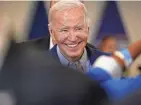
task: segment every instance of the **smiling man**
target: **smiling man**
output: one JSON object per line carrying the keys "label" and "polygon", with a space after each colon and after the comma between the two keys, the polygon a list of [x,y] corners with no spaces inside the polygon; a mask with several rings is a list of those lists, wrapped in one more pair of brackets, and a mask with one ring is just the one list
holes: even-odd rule
{"label": "smiling man", "polygon": [[77,69],[84,73],[87,72],[98,56],[102,55],[106,55],[106,53],[101,52],[98,50],[93,46],[87,43],[87,41],[89,34],[89,19],[87,13],[87,11],[83,3],[82,3],[78,1],[59,1],[50,9],[49,14],[49,28],[50,34],[57,44],[51,49],[52,54],[57,57],[57,58],[63,65]]}

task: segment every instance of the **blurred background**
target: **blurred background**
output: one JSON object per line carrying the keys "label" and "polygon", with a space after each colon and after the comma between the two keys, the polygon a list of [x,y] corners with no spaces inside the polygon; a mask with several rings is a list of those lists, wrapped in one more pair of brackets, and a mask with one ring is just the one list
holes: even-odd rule
{"label": "blurred background", "polygon": [[[115,37],[117,46],[116,49],[120,49],[125,47],[129,44],[139,39],[141,39],[141,28],[140,30],[141,24],[141,1],[83,1],[87,8],[90,19],[90,34],[88,42],[98,47],[100,44],[101,39],[108,35]],[[48,12],[50,7],[51,2],[49,1],[0,1],[0,58],[1,56],[0,62],[3,62],[9,44],[9,40],[12,38],[15,42],[19,43],[24,41],[31,40],[43,37],[49,35],[48,28]],[[141,57],[139,57],[131,67],[132,71],[130,71],[130,75],[133,76],[137,74],[138,74],[138,66],[141,65]]]}

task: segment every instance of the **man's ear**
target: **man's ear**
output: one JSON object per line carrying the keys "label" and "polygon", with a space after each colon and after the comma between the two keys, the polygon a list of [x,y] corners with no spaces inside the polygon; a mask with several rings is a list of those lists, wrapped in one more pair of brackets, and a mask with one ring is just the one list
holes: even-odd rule
{"label": "man's ear", "polygon": [[50,24],[48,24],[49,32],[52,39],[53,40],[55,40],[54,34],[52,32],[52,28]]}
{"label": "man's ear", "polygon": [[52,28],[50,24],[48,24],[49,31],[51,38],[51,40],[54,46],[56,43],[56,41],[53,33]]}
{"label": "man's ear", "polygon": [[50,36],[52,36],[52,32],[51,25],[49,23],[48,25]]}

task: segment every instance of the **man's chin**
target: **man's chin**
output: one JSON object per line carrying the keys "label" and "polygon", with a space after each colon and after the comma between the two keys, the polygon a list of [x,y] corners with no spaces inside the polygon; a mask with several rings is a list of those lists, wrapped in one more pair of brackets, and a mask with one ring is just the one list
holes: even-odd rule
{"label": "man's chin", "polygon": [[68,57],[74,60],[78,60],[80,58],[81,54],[78,54],[74,53],[76,54],[71,54],[67,55],[70,56]]}

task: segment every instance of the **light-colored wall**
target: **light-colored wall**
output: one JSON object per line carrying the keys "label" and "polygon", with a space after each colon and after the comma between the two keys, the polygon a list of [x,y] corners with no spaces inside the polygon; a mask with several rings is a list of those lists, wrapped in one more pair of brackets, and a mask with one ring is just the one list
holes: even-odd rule
{"label": "light-colored wall", "polygon": [[33,2],[27,1],[14,1],[16,2],[10,1],[0,1],[0,12],[5,15],[9,17],[11,19],[12,23],[12,27],[14,31],[14,35],[16,36],[14,36],[18,41],[26,39],[27,32],[28,26],[27,24],[31,21],[29,21],[31,16],[32,16],[32,12],[31,11],[33,8]]}

